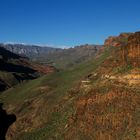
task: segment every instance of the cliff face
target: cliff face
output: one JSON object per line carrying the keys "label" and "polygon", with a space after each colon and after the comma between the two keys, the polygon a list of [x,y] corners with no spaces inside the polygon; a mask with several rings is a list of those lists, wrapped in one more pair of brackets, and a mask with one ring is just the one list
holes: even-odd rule
{"label": "cliff face", "polygon": [[127,52],[127,61],[135,66],[140,66],[140,32],[136,32],[135,34],[131,35],[128,39],[128,43],[126,47],[128,51]]}
{"label": "cliff face", "polygon": [[128,37],[133,33],[122,33],[118,36],[111,36],[107,39],[105,41],[104,45],[107,46],[121,46],[126,44],[128,40]]}
{"label": "cliff face", "polygon": [[123,58],[126,64],[129,64],[135,66],[140,66],[140,32],[137,32],[129,36],[127,45],[125,47],[124,45],[123,52]]}
{"label": "cliff face", "polygon": [[115,54],[121,62],[122,63],[126,65],[139,66],[140,66],[140,32],[135,32],[137,33],[123,33],[121,34],[117,37],[110,37],[104,41],[106,42],[104,43],[106,47],[111,46],[112,46],[116,47],[116,51]]}

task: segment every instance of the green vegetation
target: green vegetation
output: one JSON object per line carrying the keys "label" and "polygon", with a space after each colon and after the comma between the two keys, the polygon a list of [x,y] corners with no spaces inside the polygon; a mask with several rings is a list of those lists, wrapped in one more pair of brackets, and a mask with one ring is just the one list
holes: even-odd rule
{"label": "green vegetation", "polygon": [[131,65],[127,65],[125,66],[121,66],[113,69],[113,73],[117,74],[118,73],[122,74],[127,73],[133,68]]}
{"label": "green vegetation", "polygon": [[8,72],[0,71],[0,79],[2,80],[10,87],[17,84],[18,82],[16,78],[14,77],[12,73]]}
{"label": "green vegetation", "polygon": [[19,102],[22,100],[28,99],[29,98],[33,96],[37,96],[35,95],[39,93],[38,89],[37,91],[33,90],[38,88],[36,87],[44,86],[48,86],[52,89],[50,90],[57,93],[60,95],[61,95],[74,86],[76,82],[77,82],[82,79],[89,73],[93,71],[109,56],[110,48],[107,48],[105,52],[98,57],[97,59],[89,61],[89,62],[78,65],[72,69],[54,73],[44,76],[34,80],[30,81],[29,82],[24,84],[20,84],[15,88],[14,89],[10,89],[3,93],[1,97],[6,100],[4,101],[7,102],[15,102],[15,101]]}
{"label": "green vegetation", "polygon": [[46,55],[41,55],[37,57],[33,57],[32,60],[36,62],[45,64],[52,65],[58,69],[60,70],[60,69],[64,70],[75,66],[84,62],[86,62],[92,59],[94,59],[98,51],[98,49],[102,46],[92,45],[85,44],[85,45],[78,46],[73,48],[65,49],[58,51],[50,53]]}

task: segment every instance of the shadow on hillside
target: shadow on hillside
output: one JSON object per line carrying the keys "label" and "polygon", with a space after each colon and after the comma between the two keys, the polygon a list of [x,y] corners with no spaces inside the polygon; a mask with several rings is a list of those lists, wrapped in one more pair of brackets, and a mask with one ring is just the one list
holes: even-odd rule
{"label": "shadow on hillside", "polygon": [[19,81],[17,82],[23,82],[25,80],[32,80],[37,78],[37,75],[33,74],[35,75],[23,74],[19,75],[15,73],[13,73],[14,77]]}
{"label": "shadow on hillside", "polygon": [[9,72],[13,72],[24,73],[32,73],[36,72],[36,71],[30,68],[19,65],[17,65],[5,62],[1,60],[0,61],[0,70]]}
{"label": "shadow on hillside", "polygon": [[10,58],[14,59],[17,59],[22,58],[22,57],[9,51],[4,48],[3,49],[0,45],[0,54],[3,58],[4,60],[8,60],[9,58],[12,59]]}
{"label": "shadow on hillside", "polygon": [[4,103],[0,103],[0,140],[5,140],[5,137],[8,129],[10,125],[12,125],[16,120],[16,116],[13,114],[8,115],[4,109],[2,108],[3,104]]}
{"label": "shadow on hillside", "polygon": [[4,91],[5,89],[6,91],[6,84],[4,83],[5,82],[0,79],[0,92]]}

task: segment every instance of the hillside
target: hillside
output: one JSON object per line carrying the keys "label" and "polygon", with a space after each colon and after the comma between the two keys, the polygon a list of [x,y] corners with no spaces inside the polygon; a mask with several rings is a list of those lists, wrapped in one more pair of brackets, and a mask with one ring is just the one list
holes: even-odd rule
{"label": "hillside", "polygon": [[52,68],[47,66],[43,66],[36,64],[30,62],[28,58],[22,57],[7,50],[2,47],[0,47],[0,91],[6,90],[6,89],[14,86],[18,84],[19,83],[39,77],[39,75],[45,73],[45,74],[50,72],[54,70],[53,66]]}
{"label": "hillside", "polygon": [[[78,96],[76,92],[77,98],[75,104],[76,111],[69,120],[68,127],[69,127],[67,131],[64,135],[64,140],[69,140],[69,138],[76,140],[78,139],[81,140],[81,139],[88,140],[92,139],[99,140],[134,140],[132,139],[139,140],[140,138],[140,124],[139,119],[140,111],[139,113],[140,103],[140,86],[139,88],[140,82],[140,67],[138,59],[139,59],[139,42],[140,38],[139,37],[140,33],[138,32],[128,36],[128,40],[125,44],[123,43],[118,45],[120,42],[114,45],[110,45],[112,49],[111,54],[102,64],[99,68],[89,75],[89,76],[86,80],[82,81],[80,87],[78,87]],[[109,47],[109,45],[106,46]]]}
{"label": "hillside", "polygon": [[[140,113],[140,74],[139,55],[140,37],[139,39],[140,32],[128,34],[127,39],[122,37],[119,41],[112,45],[112,41],[104,46],[94,58],[88,61],[84,62],[69,69],[43,76],[39,78],[23,84],[16,86],[16,88],[7,90],[0,95],[1,102],[3,102],[8,113],[13,113],[17,116],[17,120],[10,128],[7,134],[7,140],[72,140],[135,140],[140,140],[140,119],[139,121]],[[121,37],[118,35],[117,40]]]}

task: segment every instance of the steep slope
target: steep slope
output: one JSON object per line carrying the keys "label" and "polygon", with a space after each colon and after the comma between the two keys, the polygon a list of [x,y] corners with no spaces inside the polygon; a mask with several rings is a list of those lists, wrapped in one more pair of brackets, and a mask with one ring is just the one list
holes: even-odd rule
{"label": "steep slope", "polygon": [[139,67],[140,65],[140,32],[135,32],[137,33],[123,33],[121,34],[117,37],[109,37],[109,38],[105,40],[105,44],[106,48],[108,46],[115,46],[116,52],[114,53],[115,57],[118,57],[118,61],[120,58],[120,60],[123,64],[124,65],[131,65],[137,67]]}
{"label": "steep slope", "polygon": [[122,33],[118,36],[111,36],[106,39],[104,43],[105,46],[121,46],[127,44],[128,40],[128,37],[134,33]]}
{"label": "steep slope", "polygon": [[[139,32],[132,34],[128,37],[128,41],[124,44],[119,42],[114,45],[110,45],[112,49],[110,57],[108,57],[100,67],[92,73],[83,81],[81,81],[81,85],[77,88],[78,92],[75,95],[77,98],[75,102],[75,108],[76,112],[72,115],[68,122],[68,128],[64,135],[64,139],[67,140],[71,139],[76,140],[82,140],[80,139],[89,140],[134,140],[132,139],[139,140],[140,138],[140,123],[139,119],[140,113],[139,111],[140,107],[140,67],[138,59],[139,59],[138,50],[139,42],[140,38],[139,37],[140,33]],[[128,53],[123,53],[125,51]],[[125,57],[127,59],[122,59]]]}
{"label": "steep slope", "polygon": [[136,67],[139,67],[140,65],[140,32],[136,32],[136,33],[130,35],[128,39],[128,42],[126,46],[124,46],[123,51],[123,60],[124,60],[126,64],[132,65]]}

